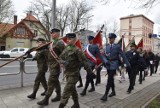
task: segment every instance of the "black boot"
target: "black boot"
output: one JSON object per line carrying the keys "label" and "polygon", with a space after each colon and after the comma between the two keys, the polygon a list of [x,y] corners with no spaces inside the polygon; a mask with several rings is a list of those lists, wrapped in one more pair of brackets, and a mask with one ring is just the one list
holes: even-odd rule
{"label": "black boot", "polygon": [[116,94],[114,90],[112,93],[111,91],[111,95],[110,93],[109,97],[116,96]]}
{"label": "black boot", "polygon": [[33,92],[33,93],[27,96],[27,97],[31,99],[35,99],[36,97],[36,92]]}
{"label": "black boot", "polygon": [[83,87],[83,84],[80,84],[76,87],[78,88]]}
{"label": "black boot", "polygon": [[102,97],[101,100],[103,101],[107,101],[107,95],[109,95],[105,93]]}
{"label": "black boot", "polygon": [[92,89],[88,90],[88,92],[92,92],[95,91],[95,88],[90,88]]}
{"label": "black boot", "polygon": [[84,90],[79,94],[82,96],[86,95],[86,90]]}
{"label": "black boot", "polygon": [[39,105],[48,105],[49,101],[49,96],[44,96],[46,97],[42,100],[36,103]]}
{"label": "black boot", "polygon": [[66,106],[62,103],[61,102],[58,108],[64,108]]}
{"label": "black boot", "polygon": [[50,100],[53,102],[61,101],[60,100],[61,96],[59,95],[58,95],[54,98]]}
{"label": "black boot", "polygon": [[41,93],[41,96],[45,96],[45,95],[47,91],[46,89],[45,91]]}
{"label": "black boot", "polygon": [[80,108],[79,102],[78,101],[74,102],[74,104],[70,107],[73,108]]}

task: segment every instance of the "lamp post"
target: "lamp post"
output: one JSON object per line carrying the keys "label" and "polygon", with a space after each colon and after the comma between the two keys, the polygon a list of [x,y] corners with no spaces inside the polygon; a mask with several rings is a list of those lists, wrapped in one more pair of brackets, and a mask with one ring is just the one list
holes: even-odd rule
{"label": "lamp post", "polygon": [[56,0],[52,0],[52,10],[51,23],[51,29],[55,28],[56,24],[55,25],[56,15]]}

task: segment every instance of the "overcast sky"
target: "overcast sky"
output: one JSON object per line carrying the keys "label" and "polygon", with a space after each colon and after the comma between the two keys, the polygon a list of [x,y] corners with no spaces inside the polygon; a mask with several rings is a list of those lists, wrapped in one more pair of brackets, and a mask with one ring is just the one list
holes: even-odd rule
{"label": "overcast sky", "polygon": [[[91,23],[92,25],[91,30],[94,30],[94,32],[97,25],[102,25],[105,21],[108,22],[113,21],[115,18],[118,22],[119,20],[119,18],[122,17],[127,16],[131,14],[143,14],[150,19],[155,22],[154,34],[155,33],[157,33],[160,26],[157,24],[160,24],[160,13],[159,8],[160,10],[160,5],[155,6],[155,7],[148,12],[145,10],[135,9],[131,7],[133,3],[131,4],[127,2],[123,2],[126,0],[121,0],[121,2],[117,2],[120,0],[110,0],[113,2],[107,5],[104,5],[101,3],[96,2],[96,0],[86,0],[90,3],[88,4],[92,4],[94,7],[93,12],[92,10],[91,15],[95,15],[92,17],[93,19]],[[24,12],[24,10],[30,5],[30,1],[32,0],[11,0],[13,1],[16,12],[16,15],[18,15],[18,18],[19,20],[25,17],[27,15]],[[57,6],[64,3],[66,3],[70,0],[57,0]]]}

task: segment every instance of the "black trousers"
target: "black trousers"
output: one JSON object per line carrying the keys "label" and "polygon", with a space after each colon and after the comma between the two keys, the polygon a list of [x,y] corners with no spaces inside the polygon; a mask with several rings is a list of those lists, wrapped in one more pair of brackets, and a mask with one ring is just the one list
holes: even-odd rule
{"label": "black trousers", "polygon": [[155,63],[155,72],[156,74],[158,69],[159,63]]}
{"label": "black trousers", "polygon": [[[94,83],[94,82],[93,78],[89,77],[88,78],[88,73],[86,76],[86,80],[85,84],[84,91],[86,91],[89,85],[90,84],[91,84],[91,88],[95,88]],[[92,66],[91,69],[93,70],[95,66]]]}
{"label": "black trousers", "polygon": [[129,86],[128,90],[132,90],[134,87],[136,79],[136,74],[137,76],[139,69],[138,71],[138,67],[135,67],[131,66],[132,68],[128,70],[129,82]]}
{"label": "black trousers", "polygon": [[107,70],[108,76],[107,85],[106,86],[106,90],[105,94],[109,94],[108,93],[111,87],[113,93],[114,91],[115,93],[115,89],[114,78],[115,73],[116,75],[116,70]]}
{"label": "black trousers", "polygon": [[140,70],[139,73],[140,73],[139,76],[139,81],[141,84],[144,78],[145,80],[145,71],[143,70],[144,71]]}
{"label": "black trousers", "polygon": [[150,75],[151,77],[154,72],[154,65],[152,64],[150,64]]}
{"label": "black trousers", "polygon": [[97,70],[96,80],[96,84],[102,83],[101,82],[101,77],[100,73],[103,67],[101,65]]}

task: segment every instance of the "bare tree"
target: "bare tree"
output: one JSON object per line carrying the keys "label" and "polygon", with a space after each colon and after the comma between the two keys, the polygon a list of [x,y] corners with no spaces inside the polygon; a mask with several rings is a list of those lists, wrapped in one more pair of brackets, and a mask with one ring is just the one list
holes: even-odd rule
{"label": "bare tree", "polygon": [[69,24],[70,23],[68,19],[69,19],[70,12],[69,5],[63,6],[65,5],[61,5],[61,6],[57,8],[57,25],[59,29],[60,27],[61,33],[61,35],[62,37],[66,28]]}
{"label": "bare tree", "polygon": [[117,21],[118,20],[114,20],[111,24],[110,28],[110,32],[115,33],[117,35],[119,35],[119,25]]}
{"label": "bare tree", "polygon": [[[141,8],[144,9],[142,8],[149,9],[150,9],[155,6],[159,4],[160,2],[159,0],[124,0],[123,1],[128,2],[132,3],[130,4],[133,5],[134,8]],[[110,0],[97,0],[97,1],[102,3],[105,4],[105,5],[111,3],[109,2],[113,2]],[[117,1],[121,1],[123,0],[117,0]]]}
{"label": "bare tree", "polygon": [[71,0],[70,7],[70,14],[69,18],[71,25],[70,27],[71,31],[77,31],[79,27],[77,27],[83,24],[89,20],[87,19],[89,15],[89,12],[93,9],[92,6],[88,5],[86,1],[84,0],[80,1],[76,0]]}
{"label": "bare tree", "polygon": [[7,22],[8,23],[13,16],[14,12],[14,9],[13,4],[11,0],[0,0],[0,23],[5,22]]}

